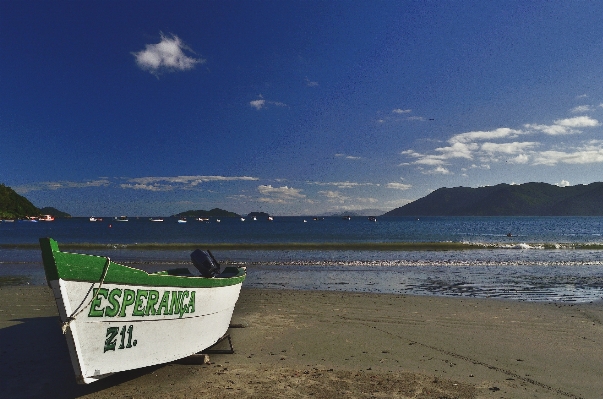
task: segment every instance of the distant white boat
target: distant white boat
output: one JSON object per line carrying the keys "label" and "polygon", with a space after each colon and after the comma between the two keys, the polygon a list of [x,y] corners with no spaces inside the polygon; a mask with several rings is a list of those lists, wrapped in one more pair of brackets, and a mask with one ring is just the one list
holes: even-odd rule
{"label": "distant white boat", "polygon": [[217,219],[216,222],[218,222],[218,223],[222,221],[219,219]]}
{"label": "distant white boat", "polygon": [[56,219],[51,215],[41,215],[38,219],[38,220],[43,221],[53,221]]}
{"label": "distant white boat", "polygon": [[209,218],[204,218],[200,217],[196,219],[197,221],[204,222],[209,222]]}
{"label": "distant white boat", "polygon": [[103,219],[102,218],[90,217],[89,220],[91,222],[101,222]]}
{"label": "distant white boat", "polygon": [[268,221],[273,221],[274,220],[272,216],[269,216],[268,219]]}
{"label": "distant white boat", "polygon": [[161,218],[151,218],[150,221],[155,222],[162,222],[165,220]]}
{"label": "distant white boat", "polygon": [[187,220],[185,219],[180,219],[176,222],[181,223],[187,223]]}
{"label": "distant white boat", "polygon": [[240,220],[244,222],[245,220],[245,218],[241,217]]}
{"label": "distant white boat", "polygon": [[127,216],[121,216],[119,217],[115,217],[115,220],[121,222],[128,222],[128,220]]}

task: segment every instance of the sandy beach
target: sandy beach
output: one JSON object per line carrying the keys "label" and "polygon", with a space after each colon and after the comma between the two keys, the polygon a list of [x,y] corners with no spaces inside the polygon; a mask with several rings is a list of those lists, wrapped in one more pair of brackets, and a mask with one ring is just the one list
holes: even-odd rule
{"label": "sandy beach", "polygon": [[358,294],[334,292],[243,289],[229,331],[236,354],[211,354],[209,364],[194,364],[184,361],[120,373],[87,386],[76,385],[65,341],[60,331],[56,307],[49,289],[45,287],[0,287],[1,397],[17,398],[55,397],[117,398],[224,398],[229,397],[402,398],[600,398],[603,391],[603,304],[574,305],[545,303],[527,303],[496,300],[397,295]]}

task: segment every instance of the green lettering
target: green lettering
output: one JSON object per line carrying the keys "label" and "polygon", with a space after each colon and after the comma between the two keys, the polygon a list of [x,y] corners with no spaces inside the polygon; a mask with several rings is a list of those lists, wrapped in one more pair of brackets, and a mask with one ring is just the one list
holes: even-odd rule
{"label": "green lettering", "polygon": [[102,297],[107,298],[108,292],[107,288],[102,288],[98,289],[93,289],[93,300],[91,304],[89,313],[87,317],[103,317],[103,309],[98,309],[102,302]]}
{"label": "green lettering", "polygon": [[137,290],[136,300],[132,314],[134,316],[144,316],[145,307],[143,305],[143,298],[147,298],[148,296],[149,291],[147,290]]}
{"label": "green lettering", "polygon": [[156,311],[155,306],[159,298],[159,294],[158,291],[154,290],[149,290],[149,294],[146,307],[145,316],[154,315],[156,314]]}
{"label": "green lettering", "polygon": [[181,296],[182,292],[178,291],[172,291],[172,295],[171,299],[170,310],[169,314],[179,314],[180,310],[181,300]]}
{"label": "green lettering", "polygon": [[116,344],[116,340],[115,338],[118,333],[119,329],[118,327],[108,327],[106,333],[106,338],[104,348],[104,352],[111,350],[111,351],[115,351]]}
{"label": "green lettering", "polygon": [[126,315],[126,308],[134,303],[135,297],[135,293],[134,291],[129,289],[125,289],[122,303],[121,308],[119,315],[121,317],[125,317]]}
{"label": "green lettering", "polygon": [[119,300],[122,294],[122,290],[114,287],[111,291],[108,296],[109,304],[105,309],[105,317],[112,317],[116,316],[119,310],[120,306]]}
{"label": "green lettering", "polygon": [[190,296],[188,304],[188,312],[190,313],[194,313],[195,311],[195,291],[191,291],[190,294]]}
{"label": "green lettering", "polygon": [[[165,314],[170,314],[169,311],[169,291],[165,291],[163,294],[159,307],[157,311],[157,314],[162,314],[167,315]],[[163,309],[163,314],[162,312]]]}
{"label": "green lettering", "polygon": [[184,299],[189,297],[189,292],[187,291],[185,291],[180,294],[182,294],[179,301],[180,305],[180,318],[184,315],[182,314],[188,313],[188,305],[184,305]]}

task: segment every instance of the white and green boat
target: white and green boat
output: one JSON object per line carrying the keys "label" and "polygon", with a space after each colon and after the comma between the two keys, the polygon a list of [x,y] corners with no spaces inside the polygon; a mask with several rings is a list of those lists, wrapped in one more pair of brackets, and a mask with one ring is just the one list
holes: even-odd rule
{"label": "white and green boat", "polygon": [[212,277],[195,276],[185,268],[152,273],[111,262],[110,258],[64,252],[60,251],[57,242],[50,238],[41,238],[40,242],[47,281],[54,293],[76,377],[79,383],[90,383],[114,373],[177,360],[202,351],[216,343],[227,331],[246,274],[245,268],[227,267],[223,272]]}

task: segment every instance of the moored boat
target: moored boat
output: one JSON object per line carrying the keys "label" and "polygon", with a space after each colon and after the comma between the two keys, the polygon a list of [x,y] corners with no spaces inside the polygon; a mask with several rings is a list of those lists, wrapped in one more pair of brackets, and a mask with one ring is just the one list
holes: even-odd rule
{"label": "moored boat", "polygon": [[101,218],[94,217],[90,217],[89,220],[91,222],[102,222],[103,219]]}
{"label": "moored boat", "polygon": [[228,267],[220,274],[211,275],[220,271],[214,259],[201,251],[195,251],[190,258],[198,252],[204,254],[211,267],[197,261],[195,265],[203,275],[193,275],[188,268],[183,268],[153,273],[114,263],[107,257],[61,252],[57,242],[50,238],[40,238],[40,244],[47,281],[53,291],[61,319],[77,381],[81,383],[90,383],[117,372],[165,363],[189,356],[213,345],[226,333],[246,273],[244,268]]}
{"label": "moored boat", "polygon": [[40,221],[53,221],[56,219],[51,215],[42,215],[37,219]]}

